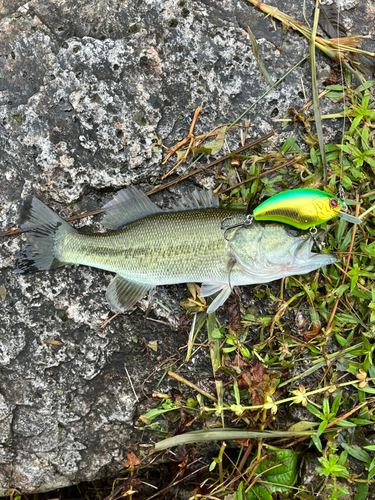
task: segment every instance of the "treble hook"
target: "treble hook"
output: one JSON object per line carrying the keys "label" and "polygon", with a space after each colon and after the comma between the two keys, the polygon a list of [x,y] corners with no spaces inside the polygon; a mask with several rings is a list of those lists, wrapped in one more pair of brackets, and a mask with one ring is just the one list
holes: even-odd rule
{"label": "treble hook", "polygon": [[363,220],[359,218],[347,213],[348,209],[348,206],[345,201],[345,193],[344,188],[340,185],[339,192],[340,197],[342,200],[342,212],[339,213],[338,216],[343,219],[354,224],[361,224]]}
{"label": "treble hook", "polygon": [[313,240],[315,246],[319,253],[321,253],[321,247],[317,241],[315,237],[316,233],[317,235],[317,231],[316,227],[311,227],[309,230],[309,232]]}
{"label": "treble hook", "polygon": [[224,221],[228,220],[233,218],[233,216],[230,216],[223,219],[221,221],[220,229],[225,231],[224,232],[224,237],[226,241],[229,241],[226,236],[226,234],[228,230],[243,226],[250,226],[254,219],[254,217],[252,214],[248,214],[243,222],[237,223],[239,224],[229,225],[223,225]]}
{"label": "treble hook", "polygon": [[339,195],[342,201],[342,210],[347,213],[348,207],[345,201],[345,191],[343,187],[344,186],[340,186],[338,192]]}

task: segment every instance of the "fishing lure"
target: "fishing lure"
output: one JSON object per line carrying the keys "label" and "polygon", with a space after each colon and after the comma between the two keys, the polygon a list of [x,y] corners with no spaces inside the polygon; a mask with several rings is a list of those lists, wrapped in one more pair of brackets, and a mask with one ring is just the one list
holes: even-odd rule
{"label": "fishing lure", "polygon": [[350,222],[360,224],[362,220],[346,213],[347,208],[346,204],[334,196],[320,190],[308,189],[296,189],[282,192],[271,197],[254,209],[253,214],[254,219],[258,221],[273,221],[282,222],[303,230],[314,227],[328,221],[334,217],[338,216]]}

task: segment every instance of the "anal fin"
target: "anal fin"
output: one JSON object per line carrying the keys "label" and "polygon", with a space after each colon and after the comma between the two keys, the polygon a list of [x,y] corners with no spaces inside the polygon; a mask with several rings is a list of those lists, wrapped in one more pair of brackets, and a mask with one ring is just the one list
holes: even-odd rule
{"label": "anal fin", "polygon": [[147,292],[153,288],[153,285],[143,283],[133,282],[126,279],[119,275],[117,275],[110,283],[106,292],[106,298],[111,308],[117,311],[123,312],[129,309],[140,300],[144,297]]}
{"label": "anal fin", "polygon": [[232,291],[231,287],[230,287],[229,283],[205,283],[201,285],[200,294],[201,297],[205,297],[217,294],[208,308],[207,313],[212,313],[222,305],[223,305],[230,295]]}

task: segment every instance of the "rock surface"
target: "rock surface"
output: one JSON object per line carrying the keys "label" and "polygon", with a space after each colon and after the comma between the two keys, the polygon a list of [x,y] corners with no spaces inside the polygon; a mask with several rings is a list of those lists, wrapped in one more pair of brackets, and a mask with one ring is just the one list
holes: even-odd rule
{"label": "rock surface", "polygon": [[[309,43],[293,31],[284,32],[245,0],[204,1],[156,0],[33,0],[29,2],[10,0],[0,3],[0,231],[17,225],[20,200],[32,192],[64,217],[94,209],[106,203],[118,189],[134,183],[147,192],[173,164],[162,166],[162,149],[155,146],[155,134],[171,147],[187,134],[195,108],[204,103],[195,132],[203,133],[222,123],[233,121],[269,87],[261,82],[246,30],[249,25],[257,39],[262,59],[275,82],[307,53]],[[179,347],[186,343],[186,335],[176,332],[181,310],[178,302],[188,295],[185,286],[160,288],[151,304],[150,318],[163,323],[143,319],[149,303],[146,299],[130,314],[118,316],[102,331],[98,325],[111,315],[103,295],[112,275],[85,267],[70,267],[30,276],[13,275],[15,256],[23,240],[18,237],[0,239],[0,495],[15,489],[30,493],[45,491],[87,480],[113,475],[122,469],[127,453],[141,437],[133,428],[138,415],[150,406],[142,407],[142,384],[163,360],[180,357]],[[274,116],[283,117],[289,105],[299,109],[304,103],[300,77],[309,93],[310,69],[306,61],[250,113],[249,140],[278,129],[270,144],[279,144],[295,130],[272,122]],[[370,0],[343,2],[343,8],[357,7],[342,14],[355,33],[367,34],[367,26],[373,26],[373,6]],[[301,3],[273,2],[282,10],[302,21]],[[209,372],[209,356],[202,355],[194,360],[194,371]],[[189,183],[154,198],[163,206]],[[330,70],[330,62],[318,54],[318,74],[322,79]],[[100,231],[98,219],[90,218],[74,225]],[[201,174],[194,182],[206,186],[214,186],[214,180]],[[145,344],[157,339],[158,351],[145,354]],[[232,149],[240,146],[240,136],[236,132],[228,139]],[[326,126],[327,142],[336,135],[337,125]],[[137,392],[137,402],[125,372],[124,363]],[[153,391],[154,377],[145,384],[145,393]],[[307,1],[308,11],[312,11],[312,1]],[[168,305],[169,313],[158,304]]]}

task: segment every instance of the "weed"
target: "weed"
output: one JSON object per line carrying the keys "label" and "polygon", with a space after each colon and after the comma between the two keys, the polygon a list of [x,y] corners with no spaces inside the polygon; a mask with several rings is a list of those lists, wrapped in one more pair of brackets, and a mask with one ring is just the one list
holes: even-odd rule
{"label": "weed", "polygon": [[[199,330],[206,321],[214,385],[214,393],[208,393],[176,373],[172,376],[197,391],[193,406],[181,400],[179,404],[194,422],[204,422],[206,429],[180,434],[155,444],[157,450],[194,443],[222,440],[218,454],[212,457],[204,486],[210,492],[198,498],[220,498],[225,495],[232,499],[272,498],[273,493],[285,494],[293,488],[296,498],[308,498],[308,492],[301,486],[295,486],[296,476],[295,468],[299,455],[293,443],[299,443],[299,452],[310,443],[320,463],[316,471],[323,479],[320,488],[325,489],[332,500],[349,493],[347,479],[353,483],[357,499],[365,499],[375,472],[374,446],[366,439],[365,449],[356,442],[359,429],[362,437],[374,423],[375,368],[373,364],[375,321],[374,269],[375,265],[375,230],[370,219],[375,192],[371,190],[375,171],[374,134],[374,104],[372,100],[372,84],[367,83],[355,88],[337,85],[329,87],[325,98],[339,100],[346,94],[346,115],[352,123],[339,144],[324,146],[328,165],[328,190],[332,192],[338,180],[348,190],[346,204],[357,214],[366,213],[367,221],[360,230],[344,220],[333,220],[325,224],[327,239],[323,252],[337,252],[340,262],[307,276],[285,278],[277,295],[275,287],[259,286],[254,289],[255,301],[267,302],[275,311],[262,315],[254,304],[246,310],[234,304],[228,309],[229,324],[219,322],[215,314],[206,315],[207,303],[199,299],[199,289],[190,287],[193,296],[182,303],[183,307],[199,315]],[[221,198],[223,206],[237,208],[254,207],[263,199],[289,187],[322,187],[322,159],[313,137],[308,134],[309,155],[305,154],[293,138],[287,139],[279,151],[252,151],[237,162],[228,162],[226,171],[217,175],[218,180],[228,186]],[[290,405],[301,407],[308,419],[291,426],[287,424]],[[167,399],[151,412],[152,419],[176,411],[176,403]],[[352,459],[360,460],[367,472],[359,476],[350,472],[348,465]],[[235,438],[241,446],[240,454],[235,459],[227,444]],[[277,477],[279,467],[284,467],[291,478],[289,482]],[[292,165],[282,166],[291,156],[299,160]],[[194,322],[191,335],[199,331]],[[265,171],[275,172],[267,176],[260,176]]]}

